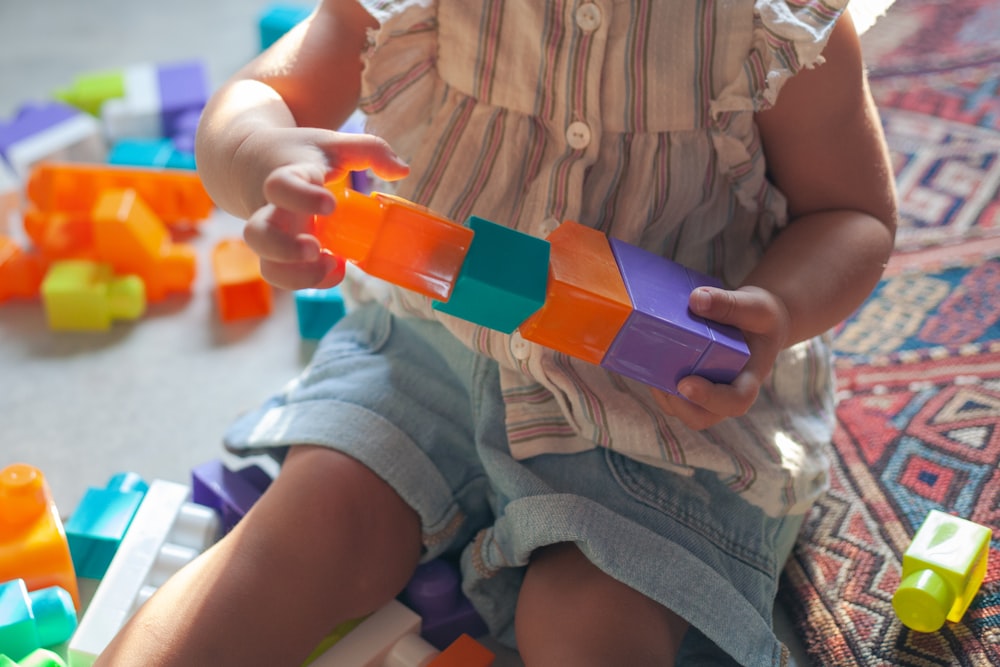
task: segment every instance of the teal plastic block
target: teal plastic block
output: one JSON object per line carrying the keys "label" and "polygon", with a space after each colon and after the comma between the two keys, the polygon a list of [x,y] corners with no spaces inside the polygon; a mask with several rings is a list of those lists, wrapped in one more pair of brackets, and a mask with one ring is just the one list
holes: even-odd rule
{"label": "teal plastic block", "polygon": [[550,242],[517,231],[478,217],[472,216],[467,223],[475,234],[448,302],[435,301],[433,307],[440,311],[504,333],[511,333],[545,303],[550,251]]}
{"label": "teal plastic block", "polygon": [[311,7],[307,6],[278,4],[267,6],[260,16],[258,25],[261,51],[265,50],[287,32],[307,17],[311,11]]}
{"label": "teal plastic block", "polygon": [[172,139],[124,139],[115,143],[109,152],[108,164],[131,166],[194,170],[196,167],[194,154],[177,149]]}
{"label": "teal plastic block", "polygon": [[59,587],[51,587],[29,592],[23,578],[0,583],[0,653],[15,661],[19,661],[40,647],[51,646],[65,641],[71,637],[77,626],[77,619],[73,599],[66,590]]}
{"label": "teal plastic block", "polygon": [[308,289],[298,290],[294,292],[299,331],[302,338],[309,340],[319,340],[345,315],[345,304],[339,286],[327,289]]}
{"label": "teal plastic block", "polygon": [[136,473],[120,473],[111,478],[105,488],[90,488],[65,525],[66,535],[77,576],[99,579],[104,576],[148,488],[147,484]]}

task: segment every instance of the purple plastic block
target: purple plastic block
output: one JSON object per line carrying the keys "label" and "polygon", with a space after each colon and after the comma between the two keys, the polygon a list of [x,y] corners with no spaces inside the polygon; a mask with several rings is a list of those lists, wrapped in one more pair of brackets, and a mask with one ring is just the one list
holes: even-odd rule
{"label": "purple plastic block", "polygon": [[163,137],[172,138],[182,130],[189,121],[185,120],[191,112],[200,113],[207,102],[210,93],[207,74],[202,63],[196,61],[157,66],[157,72],[160,96]]}
{"label": "purple plastic block", "polygon": [[488,630],[484,622],[461,590],[459,572],[455,566],[443,559],[435,559],[418,567],[403,593],[403,601],[422,617],[421,635],[428,642],[442,651],[449,646],[462,634],[467,634],[474,638],[487,634]]}
{"label": "purple plastic block", "polygon": [[237,472],[230,470],[221,460],[211,460],[192,469],[192,499],[195,503],[210,507],[221,515],[223,531],[227,533],[238,523],[266,489],[271,480],[267,473],[255,466]]}
{"label": "purple plastic block", "polygon": [[53,127],[82,113],[72,106],[56,102],[32,103],[23,105],[9,122],[0,122],[0,154],[5,160],[9,160],[8,152],[14,145],[23,140]]}
{"label": "purple plastic block", "polygon": [[730,327],[717,331],[707,321],[692,314],[688,308],[689,295],[696,284],[708,284],[712,278],[694,273],[671,261],[637,247],[612,238],[611,246],[633,305],[633,310],[606,354],[601,366],[666,391],[677,394],[677,382],[688,375],[698,374],[703,362],[713,381],[728,381],[736,375],[746,361],[746,352],[737,365],[739,333]]}
{"label": "purple plastic block", "polygon": [[[732,381],[745,365],[749,357],[749,351],[742,334],[737,327],[705,320],[711,340],[711,344],[697,364],[695,374],[717,383],[727,383]],[[713,277],[686,268],[691,285],[691,290],[701,286],[723,287],[722,282]]]}

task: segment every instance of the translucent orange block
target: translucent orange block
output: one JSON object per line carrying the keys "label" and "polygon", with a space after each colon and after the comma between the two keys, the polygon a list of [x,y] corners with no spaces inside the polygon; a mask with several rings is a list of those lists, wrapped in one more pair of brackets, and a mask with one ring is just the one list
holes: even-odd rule
{"label": "translucent orange block", "polygon": [[214,205],[196,173],[185,170],[141,168],[89,163],[66,163],[51,162],[38,165],[30,173],[26,189],[29,201],[42,213],[89,214],[102,191],[109,189],[134,189],[162,222],[168,226],[193,223],[207,218],[212,212]]}
{"label": "translucent orange block", "polygon": [[25,251],[10,237],[0,235],[0,304],[12,298],[31,299],[38,296],[45,271],[45,262],[41,257]]}
{"label": "translucent orange block", "polygon": [[63,587],[72,597],[76,610],[81,610],[77,581],[64,528],[50,490],[41,471],[27,464],[17,463],[0,470],[0,581],[23,579],[28,589],[32,591],[53,586]]}
{"label": "translucent orange block", "polygon": [[468,635],[463,633],[441,653],[428,663],[428,667],[491,667],[495,657],[494,653]]}
{"label": "translucent orange block", "polygon": [[25,212],[23,223],[23,229],[34,245],[50,261],[65,259],[94,259],[93,238],[93,228],[89,210],[86,215],[58,213],[44,213],[34,207]]}
{"label": "translucent orange block", "polygon": [[216,283],[216,292],[218,311],[222,321],[227,322],[249,318],[268,316],[272,309],[272,290],[261,275],[258,256],[250,249],[242,239],[228,239],[219,242],[213,249],[212,265]]}
{"label": "translucent orange block", "polygon": [[368,274],[402,287],[441,301],[447,302],[472,240],[472,230],[436,214],[426,208],[400,198],[380,193],[365,195],[346,188],[342,182],[327,185],[336,198],[336,209],[329,216],[317,216],[315,233],[322,246],[337,256],[355,264]]}
{"label": "translucent orange block", "polygon": [[551,245],[546,298],[544,305],[519,326],[523,338],[598,365],[633,309],[632,304],[607,238],[601,232],[572,221],[565,221],[546,237]]}
{"label": "translucent orange block", "polygon": [[100,193],[96,200],[92,214],[94,243],[99,261],[110,263],[117,274],[134,274],[141,278],[146,288],[146,300],[151,303],[164,299],[168,293],[189,291],[194,280],[196,265],[196,254],[190,246],[173,242],[168,229],[134,189],[109,189]]}

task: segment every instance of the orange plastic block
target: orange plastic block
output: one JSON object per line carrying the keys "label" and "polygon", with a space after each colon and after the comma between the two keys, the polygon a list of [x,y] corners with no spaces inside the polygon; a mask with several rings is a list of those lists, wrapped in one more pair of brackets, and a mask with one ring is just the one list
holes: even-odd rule
{"label": "orange plastic block", "polygon": [[0,235],[0,304],[12,298],[31,299],[38,296],[45,271],[45,263],[40,256],[24,251],[11,237]]}
{"label": "orange plastic block", "polygon": [[27,464],[17,463],[0,470],[0,582],[21,578],[31,591],[58,585],[71,594],[76,609],[80,610],[78,587],[67,540],[61,519],[43,474],[40,470]]}
{"label": "orange plastic block", "polygon": [[322,246],[337,256],[353,263],[370,275],[383,279],[393,284],[441,301],[447,301],[472,240],[472,230],[436,214],[426,208],[400,198],[380,193],[365,195],[346,188],[342,182],[327,185],[336,198],[336,209],[329,216],[317,216],[315,233]]}
{"label": "orange plastic block", "polygon": [[523,338],[598,365],[632,310],[632,304],[607,238],[601,232],[572,221],[565,221],[546,237],[551,245],[546,298],[544,305],[519,326]]}
{"label": "orange plastic block", "polygon": [[220,318],[225,322],[267,316],[272,310],[272,289],[262,277],[257,256],[242,239],[228,239],[219,242],[213,249],[212,260],[213,273],[215,277],[217,302]]}
{"label": "orange plastic block", "polygon": [[214,205],[196,173],[185,170],[128,167],[91,163],[61,163],[52,162],[39,164],[30,173],[26,189],[29,201],[41,212],[86,215],[93,209],[101,192],[110,189],[134,189],[162,222],[168,226],[193,223],[207,218],[212,212]]}
{"label": "orange plastic block", "polygon": [[93,228],[89,210],[86,215],[55,213],[45,213],[32,208],[25,212],[23,223],[23,229],[34,245],[50,261],[65,259],[95,259],[93,245]]}
{"label": "orange plastic block", "polygon": [[427,667],[489,667],[493,664],[495,656],[492,652],[467,634],[462,634],[441,653],[428,663]]}
{"label": "orange plastic block", "polygon": [[146,300],[151,303],[162,300],[168,293],[189,291],[195,277],[196,255],[190,246],[173,242],[168,229],[134,189],[108,189],[99,194],[92,212],[94,241],[97,259],[109,263],[117,274],[134,274],[141,278],[146,288]]}

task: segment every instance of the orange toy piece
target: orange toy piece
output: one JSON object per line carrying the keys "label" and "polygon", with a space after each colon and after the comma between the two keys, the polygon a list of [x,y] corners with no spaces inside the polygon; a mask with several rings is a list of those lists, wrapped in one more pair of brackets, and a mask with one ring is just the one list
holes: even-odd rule
{"label": "orange toy piece", "polygon": [[467,634],[462,634],[441,653],[428,663],[427,667],[489,667],[493,664],[495,656],[491,651]]}
{"label": "orange toy piece", "polygon": [[93,227],[89,212],[85,215],[58,213],[45,213],[33,208],[25,212],[23,222],[23,230],[48,261],[67,259],[95,259],[93,245]]}
{"label": "orange toy piece", "polygon": [[189,246],[173,242],[168,229],[134,189],[109,189],[100,193],[93,208],[94,242],[98,260],[111,264],[116,274],[133,274],[139,276],[145,285],[147,302],[153,303],[162,300],[170,292],[189,291],[195,275],[196,258],[194,250]]}
{"label": "orange toy piece", "polygon": [[631,301],[607,238],[601,232],[572,221],[565,221],[546,237],[551,245],[547,296],[543,306],[519,326],[522,338],[599,365],[633,308]]}
{"label": "orange toy piece", "polygon": [[0,235],[0,304],[11,298],[32,299],[38,296],[45,271],[45,263],[39,256],[25,251],[10,237]]}
{"label": "orange toy piece", "polygon": [[128,167],[90,163],[66,163],[50,162],[37,165],[30,173],[26,188],[29,202],[42,213],[61,213],[84,217],[91,212],[101,192],[110,189],[134,189],[164,224],[170,227],[193,223],[207,218],[212,212],[214,205],[196,173],[187,170]]}
{"label": "orange toy piece", "polygon": [[380,193],[365,195],[347,188],[342,180],[326,185],[336,198],[336,209],[329,216],[317,216],[315,233],[321,245],[335,255],[353,263],[370,275],[383,279],[393,284],[441,301],[448,300],[475,232],[469,228],[442,217],[421,206],[400,198]]}
{"label": "orange toy piece", "polygon": [[212,260],[213,271],[216,281],[216,292],[219,315],[222,321],[229,322],[241,319],[267,316],[272,310],[272,290],[262,277],[257,256],[242,239],[227,239],[219,242],[213,249]]}
{"label": "orange toy piece", "polygon": [[77,581],[64,528],[49,488],[41,471],[27,464],[17,463],[0,470],[0,582],[23,578],[28,589],[32,591],[53,586],[61,587],[70,593],[77,611],[81,610]]}

